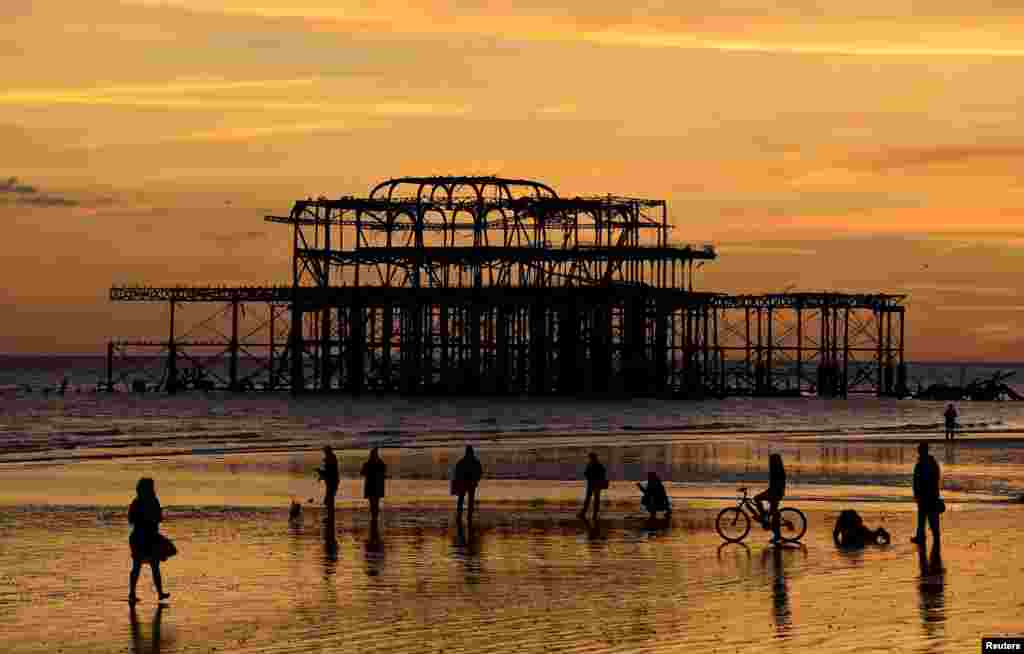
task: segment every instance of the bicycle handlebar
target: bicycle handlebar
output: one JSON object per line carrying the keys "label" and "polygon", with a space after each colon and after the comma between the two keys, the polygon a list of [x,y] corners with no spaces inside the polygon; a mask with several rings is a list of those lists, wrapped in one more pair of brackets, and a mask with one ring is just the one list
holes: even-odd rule
{"label": "bicycle handlebar", "polygon": [[742,493],[744,497],[746,497],[748,492],[748,488],[746,487],[741,487],[736,490],[741,493]]}

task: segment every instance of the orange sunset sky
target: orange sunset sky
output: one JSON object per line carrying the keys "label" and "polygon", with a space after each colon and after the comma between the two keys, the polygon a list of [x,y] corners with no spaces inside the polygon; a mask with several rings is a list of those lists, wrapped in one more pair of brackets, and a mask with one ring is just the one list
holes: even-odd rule
{"label": "orange sunset sky", "polygon": [[1004,2],[878,0],[785,2],[747,0],[632,3],[586,0],[554,8],[528,2],[427,2],[292,0],[3,0],[0,9],[0,218],[3,222],[0,352],[99,352],[108,337],[162,335],[162,322],[147,334],[117,323],[122,307],[106,300],[111,283],[283,283],[289,278],[288,228],[262,222],[265,213],[285,213],[298,197],[365,193],[375,181],[400,175],[489,174],[540,179],[564,195],[612,193],[667,199],[676,241],[717,244],[721,259],[704,267],[698,285],[711,290],[765,293],[784,289],[907,292],[909,359],[1019,361],[1024,339],[1024,120],[1024,11]]}

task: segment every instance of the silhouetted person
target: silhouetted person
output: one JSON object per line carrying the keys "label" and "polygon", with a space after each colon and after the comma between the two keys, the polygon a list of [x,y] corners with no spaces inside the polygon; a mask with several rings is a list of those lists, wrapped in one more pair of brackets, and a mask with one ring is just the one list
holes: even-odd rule
{"label": "silhouetted person", "polygon": [[328,520],[333,522],[335,510],[335,499],[340,481],[338,467],[338,462],[333,450],[330,446],[323,447],[324,457],[323,467],[317,469],[317,473],[320,480],[324,482],[325,486],[325,492],[324,503],[326,507]]}
{"label": "silhouetted person", "polygon": [[[769,462],[769,488],[754,496],[753,500],[756,502],[761,512],[761,519],[763,523],[770,519],[773,533],[772,543],[781,543],[780,523],[778,507],[785,495],[786,474],[784,468],[781,454],[775,453],[770,455]],[[768,504],[767,511],[764,505],[765,500]]]}
{"label": "silhouetted person", "polygon": [[475,504],[475,493],[483,472],[482,465],[476,456],[472,446],[466,446],[464,457],[458,461],[455,467],[451,487],[451,493],[457,496],[457,520],[461,520],[463,509],[464,498],[468,495],[468,520],[472,522]]}
{"label": "silhouetted person", "polygon": [[585,469],[584,474],[586,481],[586,495],[583,507],[579,513],[579,517],[586,518],[587,509],[593,497],[593,517],[595,522],[599,513],[601,491],[608,488],[609,484],[607,477],[607,472],[605,466],[599,462],[596,453],[591,452],[589,455],[589,462]]}
{"label": "silhouetted person", "polygon": [[884,528],[880,528],[873,530],[864,525],[862,518],[855,510],[849,509],[841,511],[834,528],[833,539],[838,548],[860,549],[869,544],[886,545],[890,544],[890,536]]}
{"label": "silhouetted person", "polygon": [[944,413],[945,425],[945,437],[949,440],[953,440],[956,428],[958,413],[953,404],[949,403]]}
{"label": "silhouetted person", "polygon": [[371,517],[371,530],[375,528],[379,515],[380,500],[385,494],[386,465],[379,456],[378,448],[373,448],[370,453],[369,459],[362,465],[361,474],[364,478],[364,496],[369,502]]}
{"label": "silhouetted person", "polygon": [[665,488],[657,473],[653,472],[649,472],[647,485],[646,487],[641,484],[637,484],[643,494],[641,501],[642,506],[649,512],[652,519],[655,519],[657,511],[664,511],[667,517],[671,515],[671,505]]}
{"label": "silhouetted person", "polygon": [[940,477],[940,469],[935,459],[929,453],[928,443],[923,442],[918,445],[919,460],[915,466],[913,478],[913,490],[918,509],[917,516],[917,528],[915,536],[911,539],[911,543],[925,544],[925,521],[927,521],[932,532],[935,547],[940,543],[940,525],[939,521],[940,505],[939,491]]}
{"label": "silhouetted person", "polygon": [[173,545],[159,533],[159,524],[162,520],[162,509],[155,492],[154,481],[150,478],[142,478],[138,481],[136,489],[137,495],[130,505],[128,513],[128,518],[133,527],[129,541],[133,563],[130,575],[130,592],[128,600],[132,606],[137,602],[136,587],[143,563],[150,563],[154,583],[160,600],[170,597],[170,593],[163,592],[160,563],[175,553]]}

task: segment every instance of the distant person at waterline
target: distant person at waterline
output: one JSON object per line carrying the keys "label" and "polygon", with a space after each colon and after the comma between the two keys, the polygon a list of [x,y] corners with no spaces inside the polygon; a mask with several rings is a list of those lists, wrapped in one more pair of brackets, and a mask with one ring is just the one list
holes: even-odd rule
{"label": "distant person at waterline", "polygon": [[666,490],[661,480],[657,474],[653,471],[648,474],[648,481],[646,487],[641,484],[637,484],[643,494],[641,501],[642,506],[650,513],[650,518],[655,519],[657,511],[664,511],[667,519],[671,514],[671,507]]}
{"label": "distant person at waterline", "polygon": [[925,523],[926,519],[932,532],[934,542],[932,547],[937,547],[940,541],[940,524],[939,515],[945,508],[944,503],[940,498],[940,469],[935,459],[929,453],[929,448],[927,442],[921,442],[918,447],[919,459],[914,469],[913,480],[914,497],[918,507],[917,516],[917,528],[915,536],[910,541],[923,546],[925,542]]}
{"label": "distant person at waterline", "polygon": [[[763,522],[770,519],[773,533],[772,543],[781,543],[780,520],[778,508],[785,494],[786,477],[781,454],[775,453],[770,455],[769,462],[769,485],[768,489],[754,496],[754,500],[757,504],[761,512],[761,517]],[[768,508],[763,505],[767,500]]]}
{"label": "distant person at waterline", "polygon": [[159,533],[159,524],[162,520],[162,509],[155,492],[154,480],[150,478],[141,478],[136,485],[136,498],[131,502],[128,513],[129,523],[133,526],[129,541],[133,563],[130,575],[130,592],[128,601],[132,606],[139,601],[136,592],[137,584],[143,563],[150,563],[153,579],[160,601],[169,598],[170,594],[163,591],[160,563],[176,554],[176,549],[171,541]]}
{"label": "distant person at waterline", "polygon": [[586,480],[586,497],[582,508],[578,516],[585,519],[588,507],[593,498],[593,519],[597,519],[599,512],[601,491],[609,487],[609,483],[607,477],[607,472],[605,466],[599,462],[596,453],[591,452],[589,455],[589,462],[584,472],[584,476]]}
{"label": "distant person at waterline", "polygon": [[466,446],[464,457],[456,464],[451,485],[451,493],[457,496],[457,520],[461,521],[464,499],[468,494],[468,520],[472,522],[475,504],[475,493],[483,472],[482,465],[476,456],[472,446]]}
{"label": "distant person at waterline", "polygon": [[369,501],[372,525],[376,525],[379,515],[380,499],[385,496],[386,465],[379,456],[378,448],[373,448],[370,453],[369,459],[363,464],[360,475],[364,477],[364,498]]}
{"label": "distant person at waterline", "polygon": [[328,519],[333,521],[335,509],[335,499],[340,481],[337,458],[330,446],[324,446],[323,450],[324,454],[324,458],[323,467],[316,470],[318,477],[325,485],[325,492],[324,503],[327,509]]}
{"label": "distant person at waterline", "polygon": [[958,412],[952,403],[949,403],[944,413],[945,425],[945,436],[949,441],[954,439],[957,424]]}

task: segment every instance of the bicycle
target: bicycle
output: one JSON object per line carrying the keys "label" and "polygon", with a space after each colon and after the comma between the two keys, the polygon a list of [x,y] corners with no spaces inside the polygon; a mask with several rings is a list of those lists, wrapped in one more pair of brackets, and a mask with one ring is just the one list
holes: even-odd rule
{"label": "bicycle", "polygon": [[[715,525],[716,530],[723,539],[732,543],[742,541],[750,532],[752,520],[758,522],[765,529],[771,529],[770,515],[762,516],[760,508],[748,494],[747,487],[741,487],[737,491],[742,494],[736,507],[730,507],[722,510],[717,516]],[[798,509],[791,507],[779,508],[780,534],[784,542],[798,542],[806,532],[807,522],[805,515]]]}

